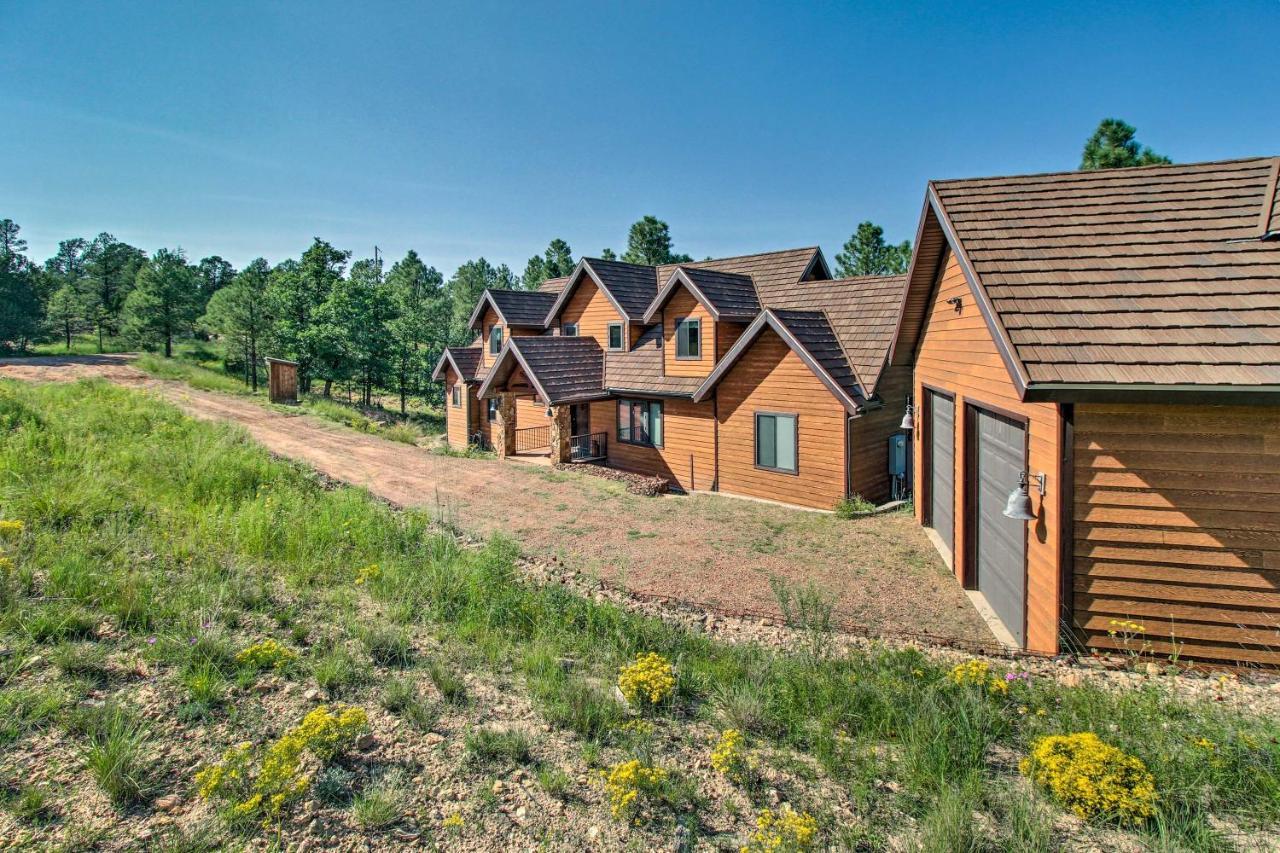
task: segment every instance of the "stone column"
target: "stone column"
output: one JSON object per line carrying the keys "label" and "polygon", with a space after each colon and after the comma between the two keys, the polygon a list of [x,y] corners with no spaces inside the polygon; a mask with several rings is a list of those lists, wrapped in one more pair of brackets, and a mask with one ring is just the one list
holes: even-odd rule
{"label": "stone column", "polygon": [[495,451],[500,459],[515,454],[515,442],[516,420],[515,404],[516,394],[503,392],[498,395],[497,421],[492,432],[492,437]]}
{"label": "stone column", "polygon": [[550,460],[552,464],[567,463],[570,459],[571,422],[569,405],[551,406],[552,416],[550,422]]}

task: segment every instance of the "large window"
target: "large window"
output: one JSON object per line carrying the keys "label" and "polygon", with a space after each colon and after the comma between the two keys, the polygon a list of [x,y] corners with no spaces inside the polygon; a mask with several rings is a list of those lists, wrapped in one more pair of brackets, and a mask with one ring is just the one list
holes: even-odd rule
{"label": "large window", "polygon": [[503,339],[503,332],[502,325],[495,325],[490,328],[489,339],[489,352],[494,355],[498,354],[501,350]]}
{"label": "large window", "polygon": [[611,350],[623,350],[623,323],[609,323],[607,327],[608,341],[608,348]]}
{"label": "large window", "polygon": [[567,337],[574,337],[578,336],[578,323],[562,323],[561,330],[561,335]]}
{"label": "large window", "polygon": [[461,384],[454,384],[452,387],[452,403],[453,407],[461,407]]}
{"label": "large window", "polygon": [[646,446],[663,447],[663,409],[661,401],[652,401],[619,399],[617,411],[617,439],[621,442]]}
{"label": "large window", "polygon": [[675,321],[676,359],[700,359],[701,337],[700,319],[694,318],[682,318]]}
{"label": "large window", "polygon": [[789,473],[797,473],[797,416],[792,414],[755,413],[755,462],[758,467]]}
{"label": "large window", "polygon": [[496,422],[499,402],[497,398],[489,398],[487,401],[487,418],[489,422]]}

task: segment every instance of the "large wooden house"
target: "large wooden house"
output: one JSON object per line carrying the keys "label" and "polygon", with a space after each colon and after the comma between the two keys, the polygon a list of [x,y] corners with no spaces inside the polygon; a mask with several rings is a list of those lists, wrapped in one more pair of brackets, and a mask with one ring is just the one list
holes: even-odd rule
{"label": "large wooden house", "polygon": [[1227,162],[934,182],[927,192],[889,369],[913,370],[916,511],[960,581],[995,616],[1010,644],[1050,653],[1074,638],[1098,649],[1127,649],[1188,658],[1280,664],[1280,191],[1280,157]]}
{"label": "large wooden house", "polygon": [[454,447],[476,442],[492,446],[501,455],[542,452],[556,461],[594,461],[630,471],[661,476],[683,491],[715,491],[828,510],[852,494],[880,503],[908,484],[890,473],[891,442],[901,448],[906,436],[899,430],[909,389],[909,369],[885,367],[906,280],[903,276],[833,280],[820,250],[810,248],[674,265],[648,266],[584,258],[568,277],[547,282],[539,292],[486,291],[470,320],[478,340],[470,347],[446,350],[435,373],[447,386],[448,442]]}

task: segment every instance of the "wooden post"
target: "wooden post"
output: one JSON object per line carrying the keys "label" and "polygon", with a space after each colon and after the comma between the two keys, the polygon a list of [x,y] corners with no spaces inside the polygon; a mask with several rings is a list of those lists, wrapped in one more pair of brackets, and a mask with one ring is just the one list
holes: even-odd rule
{"label": "wooden post", "polygon": [[264,359],[268,369],[269,391],[269,398],[272,403],[291,404],[298,404],[298,362],[268,357]]}

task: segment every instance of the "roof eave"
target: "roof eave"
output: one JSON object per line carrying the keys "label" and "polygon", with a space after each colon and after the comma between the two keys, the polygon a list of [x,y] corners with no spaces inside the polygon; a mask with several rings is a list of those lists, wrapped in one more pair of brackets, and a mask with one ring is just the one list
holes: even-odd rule
{"label": "roof eave", "polygon": [[678,286],[684,285],[694,297],[711,315],[713,320],[719,321],[721,317],[719,311],[711,300],[696,285],[682,267],[677,267],[657,294],[642,318],[642,322],[646,325],[653,324],[656,320],[656,316],[663,308]]}
{"label": "roof eave", "polygon": [[489,288],[486,288],[482,293],[476,304],[468,323],[468,328],[474,330],[477,324],[483,316],[482,311],[486,303],[492,308],[504,325],[510,325],[497,305],[496,301],[492,299]]}
{"label": "roof eave", "polygon": [[565,285],[561,290],[543,322],[543,328],[550,328],[552,324],[563,308],[578,285],[581,274],[589,275],[592,280],[603,293],[624,320],[628,322],[633,322],[637,319],[629,314],[617,300],[598,274],[590,265],[587,259],[583,257],[578,263],[570,274]]}
{"label": "roof eave", "polygon": [[509,337],[504,343],[502,349],[498,355],[480,387],[477,393],[478,397],[483,399],[488,397],[493,381],[497,376],[505,358],[510,357],[515,359],[517,363],[523,370],[540,398],[550,404],[552,401],[514,342],[519,339]]}
{"label": "roof eave", "polygon": [[1182,384],[1137,383],[1127,384],[1079,383],[1033,383],[1028,386],[1024,399],[1029,402],[1079,403],[1111,403],[1115,402],[1195,404],[1200,403],[1220,405],[1245,404],[1277,405],[1280,401],[1280,385]]}

